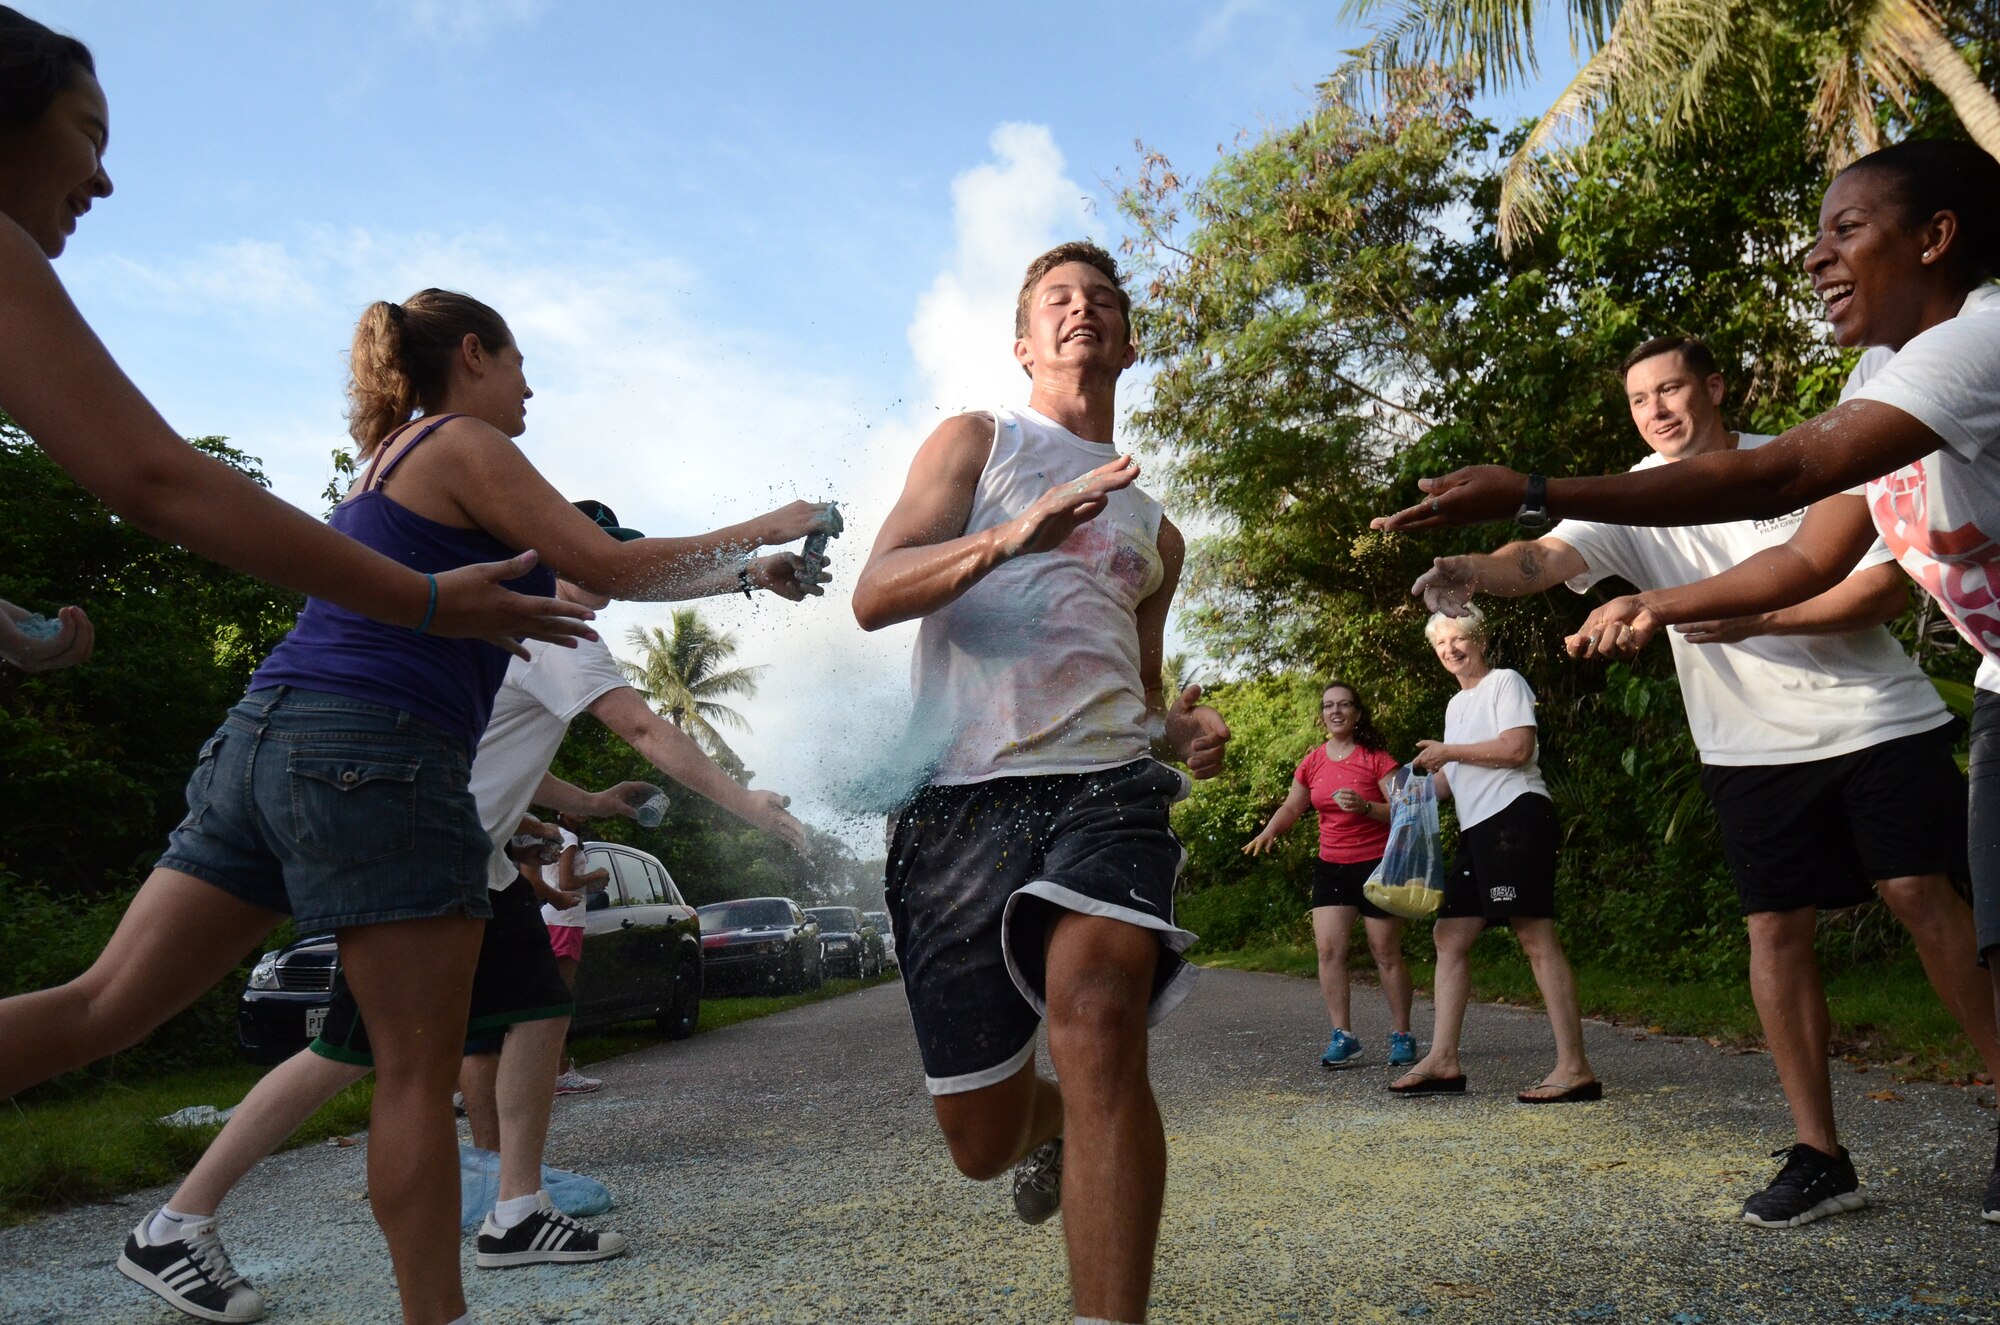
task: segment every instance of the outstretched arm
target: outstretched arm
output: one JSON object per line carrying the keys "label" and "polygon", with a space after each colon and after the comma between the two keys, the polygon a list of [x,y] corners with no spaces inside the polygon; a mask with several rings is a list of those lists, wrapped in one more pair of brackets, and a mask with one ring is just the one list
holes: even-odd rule
{"label": "outstretched arm", "polygon": [[1007,560],[1056,549],[1072,531],[1104,510],[1108,494],[1137,480],[1138,464],[1126,455],[1048,491],[1017,518],[972,534],[965,533],[979,479],[991,451],[994,420],[986,414],[967,414],[946,421],[925,441],[913,462],[902,494],[886,520],[854,590],[853,607],[858,623],[867,631],[928,615],[957,599]]}
{"label": "outstretched arm", "polygon": [[1198,703],[1202,687],[1190,684],[1168,703],[1162,676],[1165,625],[1185,559],[1185,540],[1175,525],[1163,515],[1155,541],[1164,566],[1161,584],[1136,609],[1136,623],[1139,635],[1141,676],[1144,682],[1149,728],[1159,731],[1156,747],[1163,746],[1168,755],[1185,763],[1192,777],[1201,781],[1220,773],[1226,745],[1232,734],[1217,709]]}
{"label": "outstretched arm", "polygon": [[1254,856],[1264,854],[1274,849],[1276,840],[1290,830],[1311,807],[1310,794],[1307,788],[1295,779],[1291,784],[1285,800],[1257,835],[1242,847],[1242,854]]}
{"label": "outstretched arm", "polygon": [[637,690],[622,686],[606,692],[590,705],[590,712],[668,777],[776,838],[801,855],[808,845],[804,825],[786,811],[789,799],[774,792],[749,790],[733,780],[681,729],[651,709]]}
{"label": "outstretched arm", "polygon": [[[1549,479],[1547,493],[1548,511],[1557,518],[1574,517],[1635,526],[1672,526],[1780,516],[1910,464],[1945,445],[1923,422],[1893,406],[1870,400],[1853,400],[1798,425],[1771,442],[1749,450],[1720,451],[1660,466],[1607,476]],[[1452,527],[1510,518],[1526,497],[1527,476],[1501,466],[1477,466],[1418,482],[1427,499],[1392,516],[1377,518],[1373,527],[1396,531]]]}
{"label": "outstretched arm", "polygon": [[0,350],[0,404],[57,465],[134,527],[270,583],[309,594],[386,623],[414,628],[430,614],[430,633],[505,641],[523,637],[563,642],[590,635],[587,610],[575,605],[512,594],[497,583],[521,571],[488,575],[489,567],[468,567],[439,577],[435,612],[428,579],[328,527],[177,436],[119,368],[79,314],[40,250],[16,223],[0,219]]}
{"label": "outstretched arm", "polygon": [[1512,598],[1550,589],[1588,572],[1588,563],[1580,553],[1554,535],[1535,540],[1510,543],[1491,553],[1434,558],[1433,567],[1413,584],[1411,592],[1422,598],[1430,610],[1460,617],[1476,592]]}
{"label": "outstretched arm", "polygon": [[1910,580],[1894,563],[1885,563],[1852,573],[1830,590],[1796,605],[1750,616],[1684,623],[1676,628],[1689,642],[1698,644],[1729,643],[1766,635],[1802,635],[1847,634],[1893,621],[1908,607]]}
{"label": "outstretched arm", "polygon": [[1686,622],[1712,622],[1775,611],[1805,602],[1838,587],[1874,540],[1875,533],[1864,501],[1844,495],[1814,503],[1786,544],[1763,550],[1726,572],[1691,584],[1618,598],[1597,608],[1566,643],[1573,656],[1631,657],[1663,626]]}

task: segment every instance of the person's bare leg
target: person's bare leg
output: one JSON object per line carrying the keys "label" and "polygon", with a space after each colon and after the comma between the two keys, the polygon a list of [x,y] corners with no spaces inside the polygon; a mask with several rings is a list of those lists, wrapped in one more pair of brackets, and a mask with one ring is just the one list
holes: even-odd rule
{"label": "person's bare leg", "polygon": [[1418,1075],[1436,1078],[1448,1078],[1463,1075],[1458,1052],[1469,994],[1469,952],[1486,926],[1481,917],[1458,917],[1437,920],[1432,928],[1437,960],[1434,979],[1434,1025],[1429,1051],[1398,1080],[1398,1084],[1408,1082]]}
{"label": "person's bare leg", "polygon": [[[575,992],[580,964],[578,958],[556,957],[556,967],[573,999]],[[566,1052],[561,1055],[557,1070],[558,1075],[564,1074],[574,1069],[573,1059]]]}
{"label": "person's bare leg", "polygon": [[23,1089],[135,1045],[168,1018],[186,1008],[234,968],[284,917],[277,912],[247,903],[203,881],[175,870],[155,869],[138,892],[102,953],[85,972],[63,985],[0,1000],[0,1098],[9,1098]]}
{"label": "person's bare leg", "polygon": [[1814,950],[1816,911],[1809,906],[1780,912],[1755,912],[1748,916],[1751,992],[1800,1142],[1831,1156],[1839,1153],[1827,1057],[1831,1025]]}
{"label": "person's bare leg", "polygon": [[1064,1227],[1076,1315],[1120,1322],[1141,1322],[1145,1318],[1166,1179],[1165,1133],[1148,1077],[1147,1010],[1161,943],[1153,931],[1106,918],[1061,911],[1053,920],[1047,944],[1046,996],[1051,1057],[1061,1083],[1066,1143],[1062,1189]]}
{"label": "person's bare leg", "polygon": [[[1530,962],[1553,1030],[1557,1051],[1557,1063],[1542,1080],[1557,1087],[1571,1087],[1597,1079],[1585,1052],[1573,971],[1561,946],[1552,917],[1518,917],[1511,922],[1516,938]],[[1527,1093],[1533,1095],[1539,1092],[1531,1088]],[[1538,1093],[1559,1093],[1554,1089]]]}
{"label": "person's bare leg", "polygon": [[1311,912],[1316,946],[1318,981],[1332,1029],[1352,1031],[1349,975],[1346,963],[1352,927],[1359,908],[1340,906],[1313,907]]}
{"label": "person's bare leg", "polygon": [[1366,917],[1364,927],[1394,1031],[1410,1032],[1413,995],[1413,981],[1401,946],[1405,922],[1398,918]]}
{"label": "person's bare leg", "polygon": [[571,1019],[566,1016],[518,1023],[507,1032],[498,1061],[497,1096],[500,1149],[499,1200],[534,1195],[541,1187],[540,1175],[554,1098],[553,1081]]}
{"label": "person's bare leg", "polygon": [[329,1100],[370,1073],[370,1067],[336,1062],[306,1048],[269,1071],[245,1097],[166,1205],[180,1214],[214,1215],[230,1191],[253,1167],[274,1151]]}
{"label": "person's bare leg", "polygon": [[473,973],[484,922],[459,915],[351,927],[338,932],[343,967],[369,1033],[377,1070],[368,1155],[369,1196],[392,1257],[406,1325],[446,1325],[467,1312],[459,1274],[460,1202],[456,1134],[449,1098],[462,1054]]}
{"label": "person's bare leg", "polygon": [[1036,1149],[1064,1131],[1062,1097],[1055,1083],[1038,1076],[1033,1058],[1002,1082],[975,1090],[932,1097],[933,1107],[955,1166],[968,1178],[983,1181],[1004,1175]]}
{"label": "person's bare leg", "polygon": [[1924,875],[1879,881],[1877,887],[1884,902],[1910,932],[1929,981],[1982,1060],[1989,1079],[2000,1082],[2000,1035],[1996,1035],[1995,1012],[1992,981],[1977,965],[1975,933],[1971,908],[1956,892],[1945,875]]}
{"label": "person's bare leg", "polygon": [[501,1054],[494,1052],[465,1055],[461,1063],[458,1081],[461,1101],[475,1147],[496,1153],[502,1149],[497,1084]]}

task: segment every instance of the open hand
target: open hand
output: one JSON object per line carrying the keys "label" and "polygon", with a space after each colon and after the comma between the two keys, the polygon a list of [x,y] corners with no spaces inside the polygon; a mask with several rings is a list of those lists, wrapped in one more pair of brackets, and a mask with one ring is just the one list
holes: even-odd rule
{"label": "open hand", "polygon": [[1484,465],[1461,469],[1440,477],[1419,479],[1418,486],[1428,499],[1390,516],[1372,519],[1371,529],[1398,532],[1463,526],[1512,518],[1525,500],[1528,476],[1502,466]]}
{"label": "open hand", "polygon": [[1433,566],[1412,585],[1411,593],[1421,598],[1429,610],[1454,618],[1464,616],[1478,587],[1471,557],[1435,557]]}
{"label": "open hand", "polygon": [[1250,856],[1260,856],[1275,849],[1277,837],[1268,825],[1240,849],[1241,853]]}
{"label": "open hand", "polygon": [[597,640],[597,634],[587,623],[595,614],[582,606],[554,598],[528,596],[504,588],[502,582],[524,575],[537,564],[538,556],[532,549],[505,561],[470,565],[437,574],[437,602],[426,633],[445,637],[482,639],[524,659],[530,656],[520,641],[531,638],[573,648],[578,639]]}
{"label": "open hand", "polygon": [[1197,781],[1211,778],[1221,771],[1225,746],[1231,736],[1228,726],[1213,707],[1197,705],[1202,691],[1199,685],[1189,685],[1166,713],[1166,739]]}
{"label": "open hand", "polygon": [[16,623],[33,615],[21,609],[19,618],[0,611],[0,657],[25,672],[38,672],[78,665],[88,660],[94,648],[94,627],[81,607],[69,606],[60,610],[56,619],[59,628],[51,635],[41,636],[24,633]]}
{"label": "open hand", "polygon": [[1135,458],[1122,455],[1095,470],[1048,490],[1011,523],[1003,548],[1009,557],[1052,551],[1061,545],[1074,530],[1105,510],[1110,493],[1133,484],[1141,473]]}

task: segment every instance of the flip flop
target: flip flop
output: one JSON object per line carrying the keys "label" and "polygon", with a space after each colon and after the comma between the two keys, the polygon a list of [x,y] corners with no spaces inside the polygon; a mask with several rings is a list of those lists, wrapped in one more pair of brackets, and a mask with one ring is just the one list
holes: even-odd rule
{"label": "flip flop", "polygon": [[1603,1097],[1602,1082],[1594,1080],[1566,1086],[1553,1082],[1543,1082],[1528,1090],[1557,1090],[1556,1094],[1533,1096],[1526,1091],[1517,1094],[1517,1102],[1524,1104],[1549,1104],[1600,1101]]}
{"label": "flip flop", "polygon": [[1405,1096],[1464,1093],[1467,1087],[1467,1079],[1464,1075],[1450,1076],[1434,1076],[1413,1070],[1402,1075],[1406,1077],[1416,1077],[1416,1081],[1408,1085],[1400,1085],[1393,1082],[1386,1087],[1389,1093]]}

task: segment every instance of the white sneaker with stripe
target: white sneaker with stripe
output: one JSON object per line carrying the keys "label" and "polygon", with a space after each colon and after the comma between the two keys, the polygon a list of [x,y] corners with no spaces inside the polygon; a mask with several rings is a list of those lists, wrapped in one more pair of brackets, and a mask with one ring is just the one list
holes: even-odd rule
{"label": "white sneaker with stripe", "polygon": [[212,1219],[188,1226],[180,1239],[153,1245],[147,1238],[153,1215],[149,1212],[132,1232],[116,1264],[119,1271],[185,1313],[203,1320],[234,1325],[261,1320],[266,1313],[262,1297],[235,1271]]}
{"label": "white sneaker with stripe", "polygon": [[612,1258],[624,1253],[626,1242],[618,1233],[593,1231],[555,1209],[546,1190],[538,1192],[538,1209],[509,1230],[500,1228],[490,1212],[478,1233],[476,1263],[481,1268],[507,1268],[529,1264],[590,1262]]}

